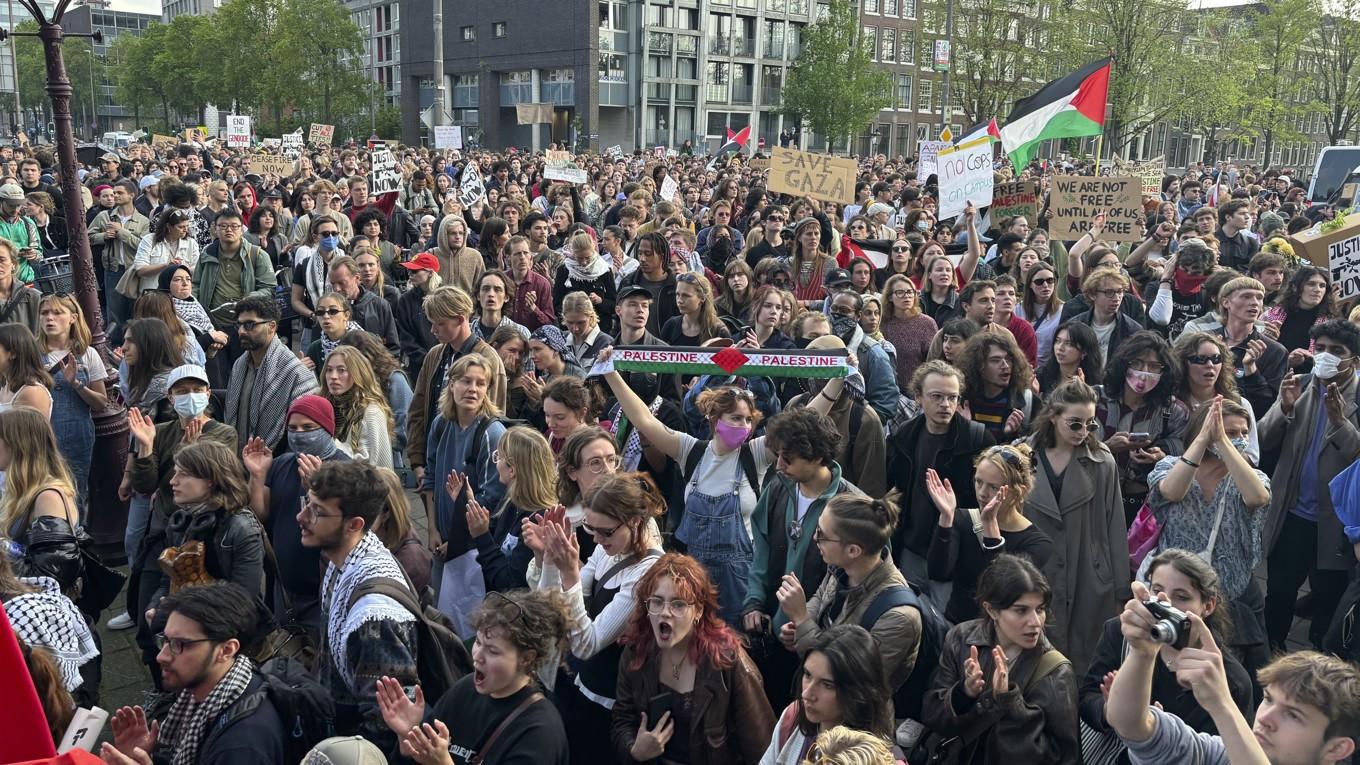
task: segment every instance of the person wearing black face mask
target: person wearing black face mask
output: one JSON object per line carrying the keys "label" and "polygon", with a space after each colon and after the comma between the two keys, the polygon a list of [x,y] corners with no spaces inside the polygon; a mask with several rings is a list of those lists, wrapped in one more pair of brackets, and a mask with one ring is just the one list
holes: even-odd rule
{"label": "person wearing black face mask", "polygon": [[302,545],[296,511],[306,494],[307,479],[323,462],[351,460],[335,438],[335,415],[331,403],[318,395],[303,395],[290,404],[287,416],[287,439],[289,451],[276,457],[260,438],[253,438],[245,446],[242,457],[248,476],[249,506],[263,524],[279,561],[279,570],[273,591],[267,595],[275,613],[282,613],[284,593],[289,598],[296,621],[307,629],[315,641],[321,629],[320,591],[322,570],[319,549]]}

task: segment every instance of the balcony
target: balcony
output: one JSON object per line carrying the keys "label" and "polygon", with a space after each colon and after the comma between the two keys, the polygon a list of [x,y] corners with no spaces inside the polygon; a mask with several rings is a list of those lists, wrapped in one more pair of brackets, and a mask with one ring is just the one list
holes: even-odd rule
{"label": "balcony", "polygon": [[767,38],[765,42],[763,57],[767,58],[776,59],[782,59],[784,55],[784,50],[785,46],[783,40],[774,40]]}
{"label": "balcony", "polygon": [[697,99],[698,85],[687,85],[677,84],[675,87],[675,101],[678,103],[692,104],[696,103]]}
{"label": "balcony", "polygon": [[541,102],[565,106],[571,106],[575,104],[574,87],[574,82],[549,82],[545,81],[540,84]]}
{"label": "balcony", "polygon": [[661,146],[669,145],[670,139],[670,134],[668,130],[653,129],[644,131],[644,135],[645,141],[648,147]]}
{"label": "balcony", "polygon": [[761,89],[760,106],[779,106],[782,101],[782,87],[776,82],[764,84]]}
{"label": "balcony", "polygon": [[705,84],[705,97],[707,102],[723,104],[728,103],[729,99],[729,83],[711,83]]}
{"label": "balcony", "polygon": [[756,54],[756,40],[753,38],[736,38],[732,40],[732,55],[742,57],[754,57]]}
{"label": "balcony", "polygon": [[648,35],[648,47],[651,53],[666,54],[670,53],[672,49],[673,41],[672,35],[664,33],[650,32]]}
{"label": "balcony", "polygon": [[671,83],[649,82],[647,85],[646,95],[648,100],[652,102],[669,102],[671,99]]}
{"label": "balcony", "polygon": [[716,37],[710,36],[707,43],[708,53],[712,55],[731,55],[731,41],[725,37]]}
{"label": "balcony", "polygon": [[678,35],[675,39],[675,47],[677,52],[681,54],[697,54],[699,37],[686,35]]}
{"label": "balcony", "polygon": [[738,105],[751,105],[753,98],[753,86],[748,84],[734,84],[731,89],[731,103]]}

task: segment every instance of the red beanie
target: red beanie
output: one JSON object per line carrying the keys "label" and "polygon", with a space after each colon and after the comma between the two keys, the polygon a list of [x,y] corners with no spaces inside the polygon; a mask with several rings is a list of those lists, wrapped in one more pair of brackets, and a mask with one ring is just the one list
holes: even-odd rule
{"label": "red beanie", "polygon": [[326,399],[314,394],[309,394],[296,399],[290,406],[288,410],[288,417],[295,413],[301,414],[315,421],[333,437],[336,429],[333,405]]}
{"label": "red beanie", "polygon": [[0,715],[0,741],[4,743],[0,753],[0,763],[13,763],[54,757],[56,753],[47,721],[17,639],[3,607],[0,607],[0,698],[8,699],[5,715]]}

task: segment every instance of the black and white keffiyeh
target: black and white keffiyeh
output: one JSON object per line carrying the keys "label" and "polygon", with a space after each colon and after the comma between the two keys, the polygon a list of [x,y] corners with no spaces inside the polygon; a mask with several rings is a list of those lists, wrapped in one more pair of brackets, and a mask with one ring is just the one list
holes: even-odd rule
{"label": "black and white keffiyeh", "polygon": [[172,302],[177,316],[187,325],[202,332],[211,331],[214,327],[206,309],[194,298],[182,299],[172,297]]}
{"label": "black and white keffiyeh", "polygon": [[84,681],[79,672],[82,666],[99,655],[95,641],[81,613],[71,600],[62,593],[59,583],[48,577],[19,578],[22,583],[39,588],[38,592],[18,595],[5,602],[3,606],[18,639],[30,646],[45,649],[53,656],[61,673],[63,685],[67,691],[74,691]]}
{"label": "black and white keffiyeh", "polygon": [[230,669],[202,702],[195,701],[193,694],[182,690],[161,723],[158,741],[170,743],[173,748],[171,765],[194,765],[197,761],[199,746],[206,737],[209,724],[220,714],[244,694],[253,675],[254,665],[247,657],[238,655]]}
{"label": "black and white keffiyeh", "polygon": [[362,597],[352,609],[347,606],[354,590],[365,581],[374,578],[388,578],[405,583],[405,575],[396,560],[374,533],[368,531],[346,558],[342,568],[337,569],[333,563],[328,563],[322,586],[322,610],[326,617],[327,643],[332,660],[347,685],[354,688],[353,669],[347,666],[345,646],[348,637],[361,625],[374,620],[388,620],[399,623],[413,622],[416,617],[389,597],[373,594]]}
{"label": "black and white keffiyeh", "polygon": [[[343,334],[340,339],[332,340],[323,332],[320,336],[321,350],[321,357],[323,361],[328,358],[333,351],[339,346],[343,339]],[[363,327],[355,321],[351,320],[345,330],[345,335],[350,332],[363,330]]]}

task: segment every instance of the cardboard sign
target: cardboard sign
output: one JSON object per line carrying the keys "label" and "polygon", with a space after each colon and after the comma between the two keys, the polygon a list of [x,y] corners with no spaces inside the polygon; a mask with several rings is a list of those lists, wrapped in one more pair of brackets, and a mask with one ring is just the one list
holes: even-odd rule
{"label": "cardboard sign", "polygon": [[262,175],[272,173],[281,178],[290,177],[296,171],[296,160],[281,156],[265,155],[251,158],[251,167],[253,171]]}
{"label": "cardboard sign", "polygon": [[325,124],[313,123],[309,127],[308,140],[309,143],[320,145],[331,145],[333,138],[334,130],[334,126]]}
{"label": "cardboard sign", "polygon": [[1161,193],[1161,185],[1164,174],[1165,160],[1161,156],[1142,162],[1126,161],[1115,155],[1114,163],[1119,175],[1126,176],[1136,176],[1142,179],[1142,195],[1152,197],[1159,197]]}
{"label": "cardboard sign", "polygon": [[550,103],[537,104],[533,103],[520,103],[516,105],[517,124],[522,125],[549,123],[553,122],[554,105]]}
{"label": "cardboard sign", "polygon": [[456,149],[461,150],[463,147],[462,126],[455,126],[442,125],[434,127],[435,149]]}
{"label": "cardboard sign", "polygon": [[679,185],[671,175],[667,174],[660,188],[660,199],[674,201],[679,197]]}
{"label": "cardboard sign", "polygon": [[1316,266],[1329,269],[1332,275],[1333,283],[1339,286],[1341,300],[1360,296],[1360,212],[1346,216],[1344,227],[1325,233],[1320,232],[1320,224],[1291,235],[1289,240],[1296,253]]}
{"label": "cardboard sign", "polygon": [[964,212],[969,202],[979,209],[992,203],[994,178],[992,163],[992,149],[990,141],[981,141],[974,145],[940,154],[937,158],[937,166],[939,186],[939,203],[938,218],[943,219],[959,216]]}
{"label": "cardboard sign", "polygon": [[664,158],[666,150],[664,146],[657,146],[653,148],[653,153],[656,158],[660,159]]}
{"label": "cardboard sign", "polygon": [[281,153],[286,157],[292,160],[297,160],[301,155],[304,149],[304,141],[301,128],[292,133],[282,136],[280,143]]}
{"label": "cardboard sign", "polygon": [[465,166],[460,177],[459,200],[464,208],[469,208],[485,195],[485,187],[475,162],[469,160]]}
{"label": "cardboard sign", "polygon": [[945,140],[940,141],[918,141],[918,154],[917,177],[923,184],[927,176],[938,173],[937,164],[938,153],[942,150],[952,147],[952,142]]}
{"label": "cardboard sign", "polygon": [[1074,241],[1088,231],[1092,221],[1098,213],[1106,213],[1106,224],[1100,239],[1118,242],[1138,242],[1143,240],[1142,179],[1138,177],[1057,176],[1052,180],[1050,209],[1054,212],[1048,228],[1052,238],[1064,241]]}
{"label": "cardboard sign", "polygon": [[1014,181],[994,185],[992,205],[989,211],[992,220],[999,225],[1002,219],[1007,217],[1024,216],[1032,225],[1036,222],[1038,207],[1038,190],[1037,183],[1030,181]]}
{"label": "cardboard sign", "polygon": [[403,179],[395,157],[390,148],[384,147],[374,148],[370,155],[372,167],[369,179],[370,194],[375,197],[387,193],[399,191]]}
{"label": "cardboard sign", "polygon": [[243,115],[229,115],[227,119],[227,129],[226,138],[228,147],[246,147],[250,146],[251,126],[251,117]]}
{"label": "cardboard sign", "polygon": [[172,150],[176,148],[180,142],[180,139],[174,136],[170,136],[158,134],[153,134],[151,144],[154,148],[166,150]]}
{"label": "cardboard sign", "polygon": [[606,156],[615,157],[620,157],[624,154],[621,145],[614,145],[607,148],[605,152]]}
{"label": "cardboard sign", "polygon": [[854,160],[822,154],[775,147],[771,151],[771,166],[768,182],[769,191],[840,203],[853,203],[855,181],[859,167]]}
{"label": "cardboard sign", "polygon": [[551,180],[557,180],[579,184],[587,183],[587,171],[575,164],[570,153],[566,151],[546,151],[545,156],[544,178]]}
{"label": "cardboard sign", "polygon": [[280,138],[262,138],[260,143],[262,147],[266,149],[277,148],[281,146],[282,142]]}
{"label": "cardboard sign", "polygon": [[770,167],[770,162],[769,158],[758,157],[750,159],[747,163],[747,167],[753,170],[768,170]]}

